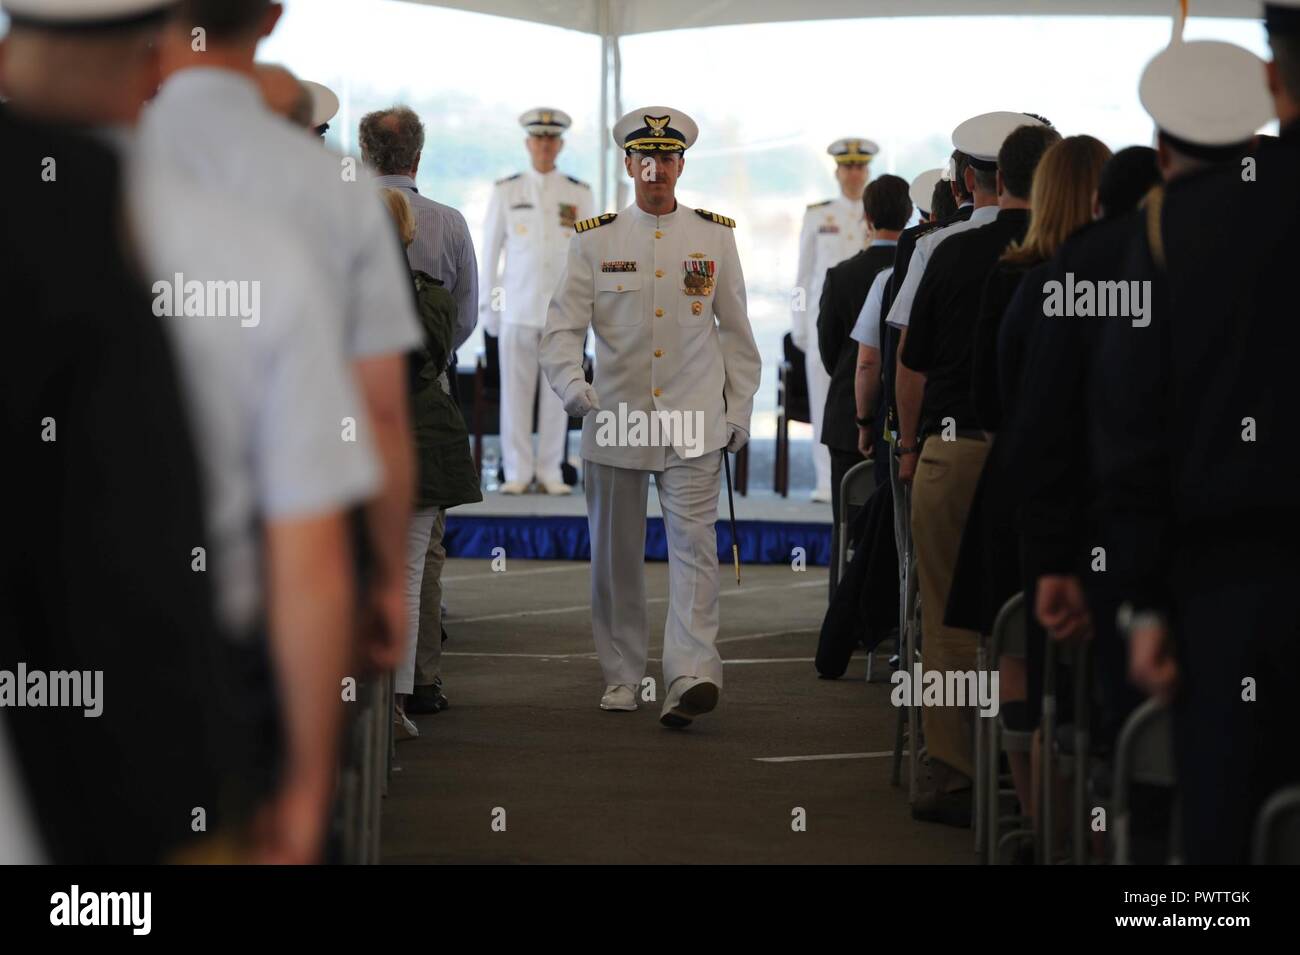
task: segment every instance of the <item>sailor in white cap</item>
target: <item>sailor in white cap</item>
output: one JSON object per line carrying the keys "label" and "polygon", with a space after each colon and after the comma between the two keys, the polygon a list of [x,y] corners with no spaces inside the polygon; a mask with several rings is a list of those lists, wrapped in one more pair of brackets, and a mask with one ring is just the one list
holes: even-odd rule
{"label": "sailor in white cap", "polygon": [[1166,180],[1210,163],[1241,156],[1258,130],[1274,117],[1274,106],[1262,78],[1266,75],[1265,64],[1251,52],[1235,44],[1209,40],[1185,41],[1177,40],[1148,63],[1139,82],[1139,100],[1157,125],[1157,159]]}
{"label": "sailor in white cap", "polygon": [[[541,345],[542,369],[570,415],[586,415],[581,442],[591,542],[593,634],[606,686],[601,708],[633,711],[646,666],[648,646],[644,568],[648,481],[653,473],[663,513],[669,553],[669,609],[664,636],[663,669],[667,691],[660,720],[667,726],[682,726],[715,707],[722,684],[722,663],[715,645],[719,624],[716,523],[723,449],[734,453],[748,441],[753,400],[762,367],[748,317],[745,286],[730,218],[678,204],[674,191],[698,129],[689,116],[669,106],[651,106],[629,112],[614,126],[613,135],[635,187],[635,202],[627,208],[578,223],[561,282],[551,302]],[[593,383],[586,382],[582,362],[587,330],[595,332],[596,357]]]}
{"label": "sailor in white cap", "polygon": [[340,106],[339,98],[331,89],[320,83],[314,81],[304,80],[303,84],[311,98],[312,108],[309,126],[317,136],[323,139],[328,131],[331,121],[338,113]]}
{"label": "sailor in white cap", "polygon": [[[499,337],[501,396],[500,430],[505,478],[501,493],[523,494],[535,480],[543,491],[556,496],[571,493],[560,469],[567,451],[568,417],[558,396],[545,383],[540,373],[539,346],[549,303],[563,269],[567,247],[577,222],[589,218],[596,210],[589,185],[556,169],[556,158],[564,146],[563,133],[572,125],[568,113],[544,106],[525,112],[518,120],[528,134],[524,141],[531,161],[528,170],[496,181],[488,207],[481,268],[479,313],[485,332]],[[533,446],[533,408],[537,402],[537,450]]]}
{"label": "sailor in white cap", "polygon": [[829,451],[821,442],[821,424],[830,378],[821,362],[816,336],[818,307],[827,270],[862,250],[870,238],[861,200],[869,177],[869,163],[879,150],[877,144],[864,137],[836,139],[826,150],[836,163],[835,175],[840,187],[839,196],[808,206],[801,227],[796,281],[792,299],[792,341],[806,356],[806,370],[813,430],[813,458],[815,477],[812,501],[831,502],[831,465]]}
{"label": "sailor in white cap", "polygon": [[[1300,690],[1294,584],[1297,568],[1295,483],[1300,464],[1292,421],[1297,334],[1294,264],[1300,260],[1300,204],[1294,175],[1300,167],[1300,2],[1264,4],[1273,62],[1266,66],[1248,51],[1202,41],[1172,44],[1144,70],[1140,97],[1159,129],[1158,150],[1167,185],[1150,193],[1141,212],[1126,221],[1127,235],[1103,234],[1081,246],[1080,278],[1151,284],[1147,322],[1099,321],[1093,370],[1092,464],[1098,483],[1099,540],[1111,555],[1106,581],[1128,603],[1127,676],[1144,694],[1171,701],[1183,861],[1193,864],[1241,864],[1250,861],[1252,830],[1266,798],[1300,782],[1294,709]],[[1061,601],[1054,609],[1061,624],[1048,630],[1063,638],[1087,608]],[[1094,262],[1125,243],[1142,250],[1100,275]],[[1275,114],[1280,136],[1256,141],[1254,133]]]}
{"label": "sailor in white cap", "polygon": [[[918,239],[904,279],[890,307],[886,323],[903,330],[898,349],[900,353],[904,347],[912,305],[924,275],[926,266],[935,248],[948,237],[989,224],[997,218],[999,210],[996,184],[997,154],[1007,135],[1021,125],[1045,125],[1041,119],[1025,113],[1004,111],[981,114],[964,121],[952,133],[953,147],[965,156],[967,163],[964,173],[966,189],[971,190],[975,206],[969,217],[929,232]],[[899,442],[894,452],[900,459],[900,481],[910,483],[919,451],[917,431],[924,380],[896,360],[895,390],[899,416]]]}
{"label": "sailor in white cap", "polygon": [[909,196],[913,204],[924,220],[930,216],[936,184],[946,179],[947,170],[943,168],[934,168],[922,172],[913,179],[909,188]]}

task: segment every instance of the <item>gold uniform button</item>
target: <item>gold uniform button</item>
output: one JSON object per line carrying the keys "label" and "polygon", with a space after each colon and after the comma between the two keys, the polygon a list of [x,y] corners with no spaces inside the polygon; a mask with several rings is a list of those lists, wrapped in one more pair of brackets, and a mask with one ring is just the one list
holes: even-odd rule
{"label": "gold uniform button", "polygon": [[654,397],[660,397],[662,393],[661,389],[655,388],[653,393]]}
{"label": "gold uniform button", "polygon": [[664,277],[665,273],[663,269],[657,269],[655,273],[656,277],[660,278]]}
{"label": "gold uniform button", "polygon": [[656,231],[654,234],[654,238],[658,239],[662,238],[663,234],[662,231]]}
{"label": "gold uniform button", "polygon": [[664,353],[662,349],[656,349],[654,352],[654,357],[658,358],[662,357]]}
{"label": "gold uniform button", "polygon": [[622,286],[624,285],[620,284],[616,286],[616,290],[618,291],[622,291],[624,287]]}
{"label": "gold uniform button", "polygon": [[655,313],[656,317],[662,317],[665,311],[661,308],[656,308]]}

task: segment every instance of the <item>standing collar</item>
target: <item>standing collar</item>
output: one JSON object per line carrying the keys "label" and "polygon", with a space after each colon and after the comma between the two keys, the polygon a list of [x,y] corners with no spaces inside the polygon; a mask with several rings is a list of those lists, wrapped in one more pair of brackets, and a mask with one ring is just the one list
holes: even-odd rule
{"label": "standing collar", "polygon": [[640,221],[656,223],[662,225],[671,223],[681,209],[680,203],[675,203],[674,210],[667,214],[656,216],[641,209],[634,199],[632,203],[628,208],[633,217]]}

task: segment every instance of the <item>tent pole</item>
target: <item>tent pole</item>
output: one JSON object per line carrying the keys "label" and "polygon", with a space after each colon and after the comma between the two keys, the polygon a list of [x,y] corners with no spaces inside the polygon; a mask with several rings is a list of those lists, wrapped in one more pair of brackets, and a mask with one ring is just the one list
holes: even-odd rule
{"label": "tent pole", "polygon": [[609,112],[609,77],[610,47],[609,24],[609,0],[600,0],[598,11],[598,24],[601,35],[600,107],[597,132],[599,147],[599,212],[608,211],[610,159]]}
{"label": "tent pole", "polygon": [[[611,124],[623,115],[624,110],[621,92],[621,79],[622,73],[620,39],[619,33],[611,30],[613,86],[613,110]],[[625,176],[621,176],[616,154],[613,172],[617,183],[615,191],[616,208],[622,209],[627,201],[627,180]]]}

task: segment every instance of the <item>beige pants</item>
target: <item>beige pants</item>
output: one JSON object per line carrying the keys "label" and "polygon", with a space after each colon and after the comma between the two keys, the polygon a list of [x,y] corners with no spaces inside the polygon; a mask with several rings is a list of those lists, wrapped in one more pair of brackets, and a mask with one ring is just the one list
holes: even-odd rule
{"label": "beige pants", "polygon": [[[956,567],[961,540],[974,492],[990,446],[985,442],[964,438],[947,441],[932,435],[923,446],[913,481],[911,519],[912,541],[917,555],[922,618],[922,667],[924,671],[972,671],[976,668],[977,638],[976,632],[944,626],[943,620]],[[973,732],[974,707],[925,707],[921,708],[926,745],[930,758],[965,776],[967,780],[973,777]]]}
{"label": "beige pants", "polygon": [[419,610],[417,647],[415,662],[414,684],[418,686],[431,686],[440,675],[442,614],[442,594],[441,575],[447,558],[443,544],[446,522],[446,508],[437,508],[427,546],[421,582]]}

